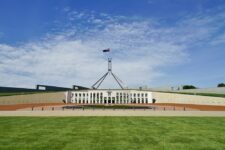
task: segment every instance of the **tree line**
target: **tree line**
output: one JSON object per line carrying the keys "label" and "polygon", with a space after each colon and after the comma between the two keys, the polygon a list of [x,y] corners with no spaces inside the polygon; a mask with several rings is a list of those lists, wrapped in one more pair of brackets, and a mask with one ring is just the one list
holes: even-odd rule
{"label": "tree line", "polygon": [[[193,85],[185,85],[184,84],[183,89],[197,89],[197,87]],[[220,83],[216,86],[219,87],[225,87],[225,83]]]}

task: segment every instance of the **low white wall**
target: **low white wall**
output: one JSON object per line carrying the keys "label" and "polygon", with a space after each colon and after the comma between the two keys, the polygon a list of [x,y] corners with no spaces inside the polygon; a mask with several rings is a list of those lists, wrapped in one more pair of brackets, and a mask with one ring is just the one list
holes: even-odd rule
{"label": "low white wall", "polygon": [[187,104],[191,104],[208,105],[218,105],[225,106],[225,98],[217,97],[204,96],[192,95],[181,94],[169,93],[156,92],[152,92],[152,95],[155,100],[156,98],[156,103],[174,103]]}

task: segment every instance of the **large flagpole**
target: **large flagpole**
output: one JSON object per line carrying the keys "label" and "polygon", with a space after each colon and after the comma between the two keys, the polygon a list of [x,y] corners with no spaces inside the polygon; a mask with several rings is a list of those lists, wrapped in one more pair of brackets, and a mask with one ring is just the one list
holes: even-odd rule
{"label": "large flagpole", "polygon": [[[99,87],[103,82],[107,76],[112,75],[115,80],[122,90],[123,89],[124,89],[122,85],[122,81],[119,79],[118,78],[112,71],[112,58],[108,57],[108,69],[107,73],[105,73],[98,81],[97,79],[97,83],[96,81],[92,86],[93,89],[98,89]],[[101,50],[105,53],[106,52],[110,52],[110,49],[109,48],[107,49]]]}

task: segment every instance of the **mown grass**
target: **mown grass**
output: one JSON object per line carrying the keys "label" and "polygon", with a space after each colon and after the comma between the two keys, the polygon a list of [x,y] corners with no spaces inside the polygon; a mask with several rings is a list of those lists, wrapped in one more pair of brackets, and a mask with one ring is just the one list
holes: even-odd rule
{"label": "mown grass", "polygon": [[44,93],[48,93],[59,92],[61,91],[35,91],[33,92],[0,92],[0,97],[3,96],[8,96],[21,95],[35,94]]}
{"label": "mown grass", "polygon": [[189,93],[181,92],[181,94],[185,94],[194,95],[206,96],[217,97],[221,97],[225,98],[225,94],[209,93]]}
{"label": "mown grass", "polygon": [[192,95],[206,96],[215,97],[220,97],[225,98],[225,94],[215,93],[199,93],[185,92],[176,92],[162,91],[158,91],[156,92],[169,93],[181,94]]}
{"label": "mown grass", "polygon": [[185,118],[175,117],[41,117],[0,117],[0,149],[3,150],[9,149],[18,150],[28,150],[32,149],[37,150],[76,150],[74,149],[82,150],[86,149],[101,150],[111,150],[109,149],[118,150],[116,149],[124,150],[131,149],[135,150],[139,149],[154,150],[181,150],[185,149],[190,150],[225,150],[225,118],[183,117]]}
{"label": "mown grass", "polygon": [[[167,91],[169,92],[162,91],[158,91],[158,92],[169,93],[184,94],[191,95],[208,96],[215,97],[220,97],[225,98],[225,94],[209,93],[199,93],[183,92],[171,92]],[[7,96],[22,95],[32,94],[43,93],[50,93],[55,91],[36,91],[34,92],[0,92],[0,97],[3,96]],[[56,90],[55,92],[57,92]]]}
{"label": "mown grass", "polygon": [[33,94],[39,93],[37,92],[3,92],[5,93],[0,93],[0,96],[7,96],[20,95]]}

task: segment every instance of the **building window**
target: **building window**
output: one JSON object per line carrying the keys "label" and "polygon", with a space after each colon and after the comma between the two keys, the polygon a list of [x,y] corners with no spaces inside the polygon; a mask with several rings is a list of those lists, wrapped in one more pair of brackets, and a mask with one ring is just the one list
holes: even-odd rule
{"label": "building window", "polygon": [[149,96],[147,95],[149,94],[145,93],[145,97]]}

